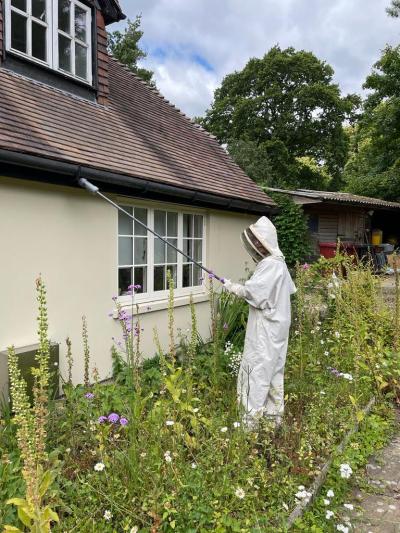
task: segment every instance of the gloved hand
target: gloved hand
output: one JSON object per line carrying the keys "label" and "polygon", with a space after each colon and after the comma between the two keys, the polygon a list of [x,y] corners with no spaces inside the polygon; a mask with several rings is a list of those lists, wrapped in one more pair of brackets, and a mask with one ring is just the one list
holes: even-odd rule
{"label": "gloved hand", "polygon": [[232,287],[233,283],[228,279],[224,279],[224,288],[229,292],[231,292]]}

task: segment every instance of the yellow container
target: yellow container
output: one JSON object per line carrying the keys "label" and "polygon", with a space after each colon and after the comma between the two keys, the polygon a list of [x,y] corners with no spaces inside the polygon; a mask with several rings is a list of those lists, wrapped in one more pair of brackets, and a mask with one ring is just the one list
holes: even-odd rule
{"label": "yellow container", "polygon": [[382,243],[383,238],[383,234],[382,230],[376,229],[375,228],[372,232],[372,245],[376,246],[380,246]]}

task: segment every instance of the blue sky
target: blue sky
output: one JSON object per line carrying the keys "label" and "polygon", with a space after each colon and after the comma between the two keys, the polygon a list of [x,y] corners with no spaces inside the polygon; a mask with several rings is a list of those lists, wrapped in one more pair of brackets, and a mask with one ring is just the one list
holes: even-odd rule
{"label": "blue sky", "polygon": [[362,91],[361,86],[386,43],[395,44],[400,42],[400,19],[390,19],[384,11],[391,0],[120,0],[124,11],[131,19],[141,12],[144,35],[142,43],[149,56],[142,64],[154,70],[157,86],[164,95],[187,114],[191,116],[203,114],[212,101],[214,91],[220,84],[226,74],[243,68],[250,57],[260,57],[275,44],[313,51],[320,58],[332,65],[335,71],[335,78],[344,93]]}

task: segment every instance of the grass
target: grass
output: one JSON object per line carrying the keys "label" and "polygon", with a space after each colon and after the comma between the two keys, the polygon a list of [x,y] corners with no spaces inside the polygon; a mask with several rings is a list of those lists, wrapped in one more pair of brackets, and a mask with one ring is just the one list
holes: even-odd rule
{"label": "grass", "polygon": [[[122,347],[113,347],[115,381],[111,384],[64,385],[65,401],[49,404],[47,419],[46,458],[39,467],[54,473],[54,481],[43,496],[43,505],[57,511],[60,523],[52,522],[52,531],[103,532],[137,531],[144,532],[263,531],[284,532],[288,515],[302,496],[298,486],[309,487],[325,462],[357,419],[361,424],[360,439],[373,444],[351,453],[352,447],[336,460],[329,481],[343,497],[350,481],[340,476],[339,465],[347,461],[355,473],[367,451],[384,441],[390,430],[391,404],[399,399],[399,371],[397,357],[392,348],[398,325],[381,300],[376,280],[367,267],[355,264],[348,258],[338,257],[330,261],[323,260],[309,268],[298,267],[296,274],[298,293],[293,303],[294,316],[286,372],[286,408],[284,425],[277,431],[262,423],[257,432],[246,432],[240,424],[241,416],[237,406],[235,377],[226,343],[231,342],[235,352],[243,350],[246,305],[226,293],[219,300],[211,286],[213,341],[204,344],[197,334],[195,313],[192,305],[192,331],[187,338],[175,339],[172,290],[169,313],[170,349],[153,360],[140,363],[140,324],[135,323],[131,313],[119,311],[123,334]],[[0,526],[7,524],[24,530],[15,505],[4,505],[9,498],[26,497],[17,442],[15,421],[8,414],[0,424],[0,501]],[[326,518],[318,500],[312,510],[294,527],[309,531],[335,531],[336,522]],[[378,401],[371,417],[361,421],[363,408],[374,395]]]}

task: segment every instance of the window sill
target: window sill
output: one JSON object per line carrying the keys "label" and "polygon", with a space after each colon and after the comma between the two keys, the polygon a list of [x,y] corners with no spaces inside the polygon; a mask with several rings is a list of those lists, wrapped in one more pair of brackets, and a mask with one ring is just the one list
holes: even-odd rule
{"label": "window sill", "polygon": [[[141,315],[167,309],[168,307],[168,297],[164,297],[156,300],[140,301],[133,304],[133,315],[137,314]],[[190,295],[183,295],[174,297],[174,308],[190,305]],[[195,304],[209,301],[209,295],[205,292],[201,292],[192,294],[193,301]],[[120,302],[121,309],[128,310],[132,310],[132,304],[127,302]],[[117,309],[113,309],[113,318],[118,319],[118,313]]]}

